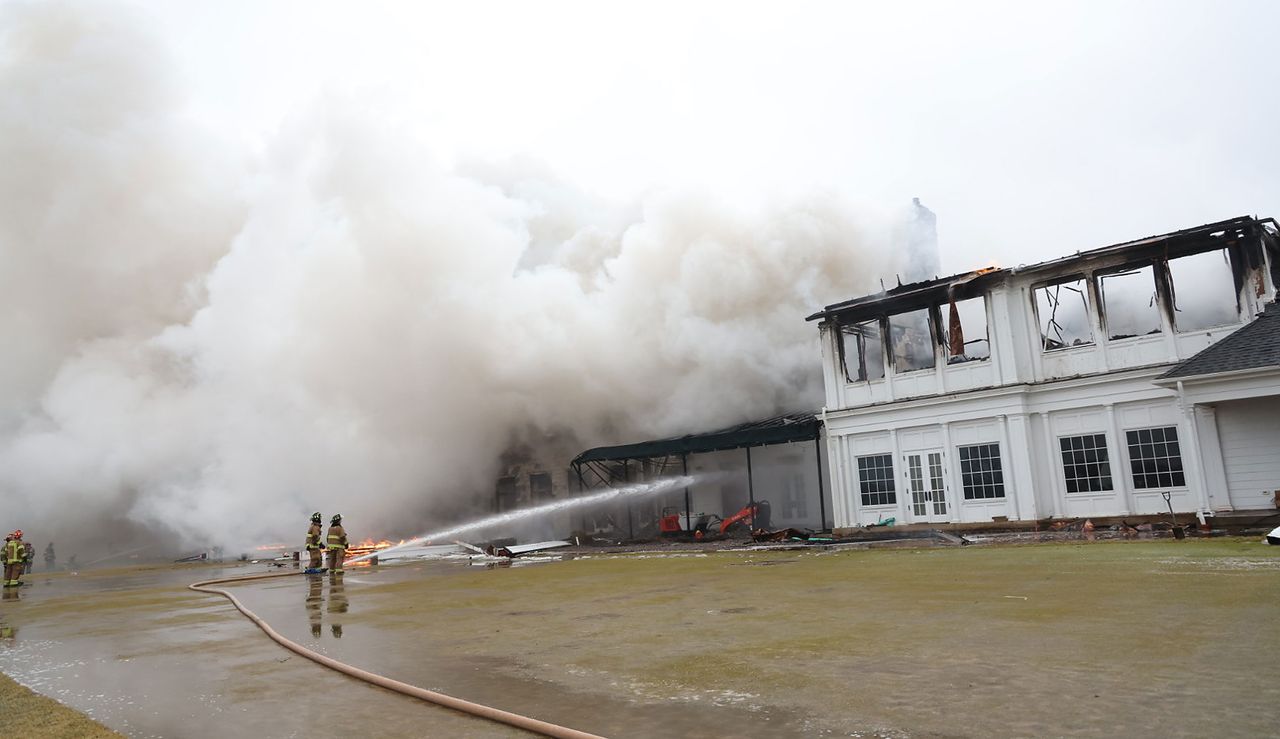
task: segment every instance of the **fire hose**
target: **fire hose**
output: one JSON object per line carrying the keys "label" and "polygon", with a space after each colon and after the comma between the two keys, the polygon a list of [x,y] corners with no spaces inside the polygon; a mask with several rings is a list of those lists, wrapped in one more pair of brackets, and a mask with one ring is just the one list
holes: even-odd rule
{"label": "fire hose", "polygon": [[301,574],[297,572],[283,572],[207,580],[190,584],[188,588],[196,591],[224,596],[244,615],[256,625],[271,639],[287,649],[319,664],[354,678],[383,688],[471,715],[558,739],[603,739],[603,737],[454,697],[405,683],[349,665],[316,652],[286,638],[277,632],[263,619],[248,609],[228,590],[208,586]]}

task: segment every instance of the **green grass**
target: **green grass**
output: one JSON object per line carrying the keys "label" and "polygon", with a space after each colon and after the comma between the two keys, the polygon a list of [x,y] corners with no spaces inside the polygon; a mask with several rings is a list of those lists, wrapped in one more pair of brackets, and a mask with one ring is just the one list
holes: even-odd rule
{"label": "green grass", "polygon": [[51,699],[37,694],[0,673],[0,724],[6,737],[29,737],[33,739],[94,739],[124,736],[108,729],[84,715]]}
{"label": "green grass", "polygon": [[1276,690],[1269,679],[1260,693],[1255,675],[1278,676],[1271,662],[1280,649],[1274,614],[1280,598],[1280,551],[1247,539],[1215,539],[853,551],[836,553],[790,552],[721,553],[705,557],[599,557],[541,566],[467,572],[370,588],[361,598],[371,624],[420,629],[431,648],[539,666],[549,672],[586,671],[588,683],[638,683],[671,694],[724,691],[754,695],[761,704],[814,715],[818,724],[838,727],[852,715],[865,724],[947,733],[956,718],[980,733],[1010,731],[1002,716],[1017,704],[1023,732],[1054,732],[1056,707],[1073,701],[1115,714],[1117,725],[1084,718],[1085,733],[1221,730],[1197,705],[1235,708],[1240,732],[1264,731]]}

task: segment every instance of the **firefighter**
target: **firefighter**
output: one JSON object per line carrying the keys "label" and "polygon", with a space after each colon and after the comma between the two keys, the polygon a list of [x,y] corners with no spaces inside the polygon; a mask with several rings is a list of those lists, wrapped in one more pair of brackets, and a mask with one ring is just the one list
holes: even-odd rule
{"label": "firefighter", "polygon": [[23,574],[29,574],[32,572],[35,556],[35,548],[33,543],[29,541],[24,543],[24,565]]}
{"label": "firefighter", "polygon": [[19,579],[25,562],[26,552],[22,538],[22,530],[16,530],[7,537],[3,552],[3,558],[5,569],[3,587],[16,587],[23,583]]}
{"label": "firefighter", "polygon": [[343,566],[343,558],[348,545],[348,537],[341,523],[343,517],[339,514],[335,514],[332,518],[326,539],[328,555],[328,566],[331,573],[335,572],[341,573]]}
{"label": "firefighter", "polygon": [[322,552],[325,548],[325,544],[320,540],[323,532],[322,525],[322,516],[320,512],[314,512],[311,517],[305,547],[308,552],[309,558],[308,571],[320,571],[323,566],[322,557]]}
{"label": "firefighter", "polygon": [[53,542],[49,542],[44,552],[44,558],[45,559],[47,571],[53,572],[56,568],[56,556]]}

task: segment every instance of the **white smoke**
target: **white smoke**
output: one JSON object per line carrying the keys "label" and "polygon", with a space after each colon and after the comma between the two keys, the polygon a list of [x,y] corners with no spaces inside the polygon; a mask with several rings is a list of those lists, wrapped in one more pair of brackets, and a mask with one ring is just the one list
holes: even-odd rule
{"label": "white smoke", "polygon": [[38,541],[72,538],[60,548],[117,546],[144,535],[175,548],[294,540],[312,509],[346,514],[355,533],[414,534],[469,497],[491,496],[496,458],[516,440],[551,433],[586,446],[706,428],[822,403],[816,328],[803,317],[822,304],[870,290],[877,275],[894,272],[894,258],[876,246],[883,230],[829,194],[744,212],[705,194],[657,193],[623,206],[595,202],[533,163],[482,163],[445,167],[408,131],[359,99],[330,93],[294,114],[259,156],[227,145],[185,116],[179,82],[166,75],[166,54],[127,13],[43,3],[6,5],[0,14],[0,341],[7,351],[0,365],[0,526],[22,526]]}

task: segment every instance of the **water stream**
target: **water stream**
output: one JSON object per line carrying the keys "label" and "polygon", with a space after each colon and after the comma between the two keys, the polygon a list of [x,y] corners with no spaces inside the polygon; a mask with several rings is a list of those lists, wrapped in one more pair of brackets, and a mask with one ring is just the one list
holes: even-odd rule
{"label": "water stream", "polygon": [[348,562],[358,562],[377,556],[381,557],[405,548],[416,547],[431,543],[448,542],[462,534],[495,526],[515,523],[568,510],[606,504],[624,498],[644,498],[692,486],[697,478],[693,476],[681,476],[609,489],[601,492],[494,515],[441,530],[427,533],[385,549],[353,558]]}

